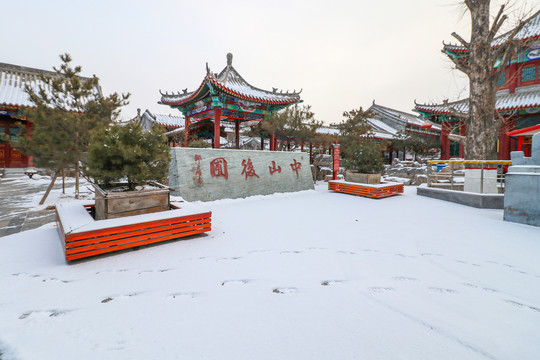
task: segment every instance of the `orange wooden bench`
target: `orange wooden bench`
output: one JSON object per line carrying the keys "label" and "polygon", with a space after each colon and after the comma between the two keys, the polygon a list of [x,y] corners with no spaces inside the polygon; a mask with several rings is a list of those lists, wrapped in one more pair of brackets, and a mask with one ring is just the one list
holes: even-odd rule
{"label": "orange wooden bench", "polygon": [[191,211],[183,209],[176,209],[149,214],[132,216],[121,218],[95,221],[88,211],[93,205],[69,204],[58,204],[56,208],[56,216],[57,228],[64,247],[66,261],[70,261],[121,250],[207,232],[211,230],[211,212],[205,211]]}
{"label": "orange wooden bench", "polygon": [[403,193],[404,189],[404,185],[400,183],[389,182],[375,185],[369,184],[363,184],[343,181],[341,180],[330,180],[328,183],[328,190],[350,194],[373,198],[382,198]]}

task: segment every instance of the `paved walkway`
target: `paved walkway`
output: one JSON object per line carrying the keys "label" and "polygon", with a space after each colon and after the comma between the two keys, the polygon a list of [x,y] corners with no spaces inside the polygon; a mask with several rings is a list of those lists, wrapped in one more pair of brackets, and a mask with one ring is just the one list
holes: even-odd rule
{"label": "paved walkway", "polygon": [[[27,206],[23,204],[28,204],[30,195],[38,193],[44,193],[48,184],[40,183],[30,183],[24,180],[29,179],[24,175],[23,169],[7,171],[0,180],[0,197],[1,201],[0,212],[0,237],[6,236],[15,233],[36,228],[48,223],[55,221],[55,214],[54,210],[29,211]],[[61,181],[60,184],[55,184],[55,188],[61,188]]]}

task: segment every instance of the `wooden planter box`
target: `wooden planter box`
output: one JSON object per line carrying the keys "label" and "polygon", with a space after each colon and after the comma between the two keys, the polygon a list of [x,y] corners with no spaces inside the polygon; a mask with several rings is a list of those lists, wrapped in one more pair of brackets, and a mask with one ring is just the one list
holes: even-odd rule
{"label": "wooden planter box", "polygon": [[93,205],[83,205],[79,203],[68,203],[56,205],[56,215],[57,229],[63,244],[66,260],[70,261],[116,251],[165,241],[207,232],[211,230],[211,212],[191,207],[189,210],[175,208],[171,210],[142,215],[138,215],[114,219],[96,221],[88,212]]}
{"label": "wooden planter box", "polygon": [[382,198],[403,193],[404,189],[404,185],[400,183],[388,182],[376,185],[364,184],[350,182],[337,180],[332,180],[328,182],[328,190],[350,194],[358,195],[373,198]]}
{"label": "wooden planter box", "polygon": [[367,184],[380,184],[381,182],[381,174],[379,173],[374,174],[360,173],[348,170],[345,173],[345,180],[348,182]]}
{"label": "wooden planter box", "polygon": [[109,192],[102,189],[98,185],[94,184],[95,192],[95,219],[98,220],[110,219],[129,216],[144,214],[163,211],[170,209],[170,188],[159,184],[154,184],[160,188],[156,189],[116,192]]}

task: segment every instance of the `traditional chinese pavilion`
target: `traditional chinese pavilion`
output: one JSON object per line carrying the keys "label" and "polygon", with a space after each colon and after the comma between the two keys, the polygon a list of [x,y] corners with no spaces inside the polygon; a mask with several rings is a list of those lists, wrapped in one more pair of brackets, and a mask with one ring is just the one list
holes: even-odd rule
{"label": "traditional chinese pavilion", "polygon": [[[515,39],[519,44],[518,54],[506,64],[496,64],[506,68],[497,84],[496,103],[496,111],[505,118],[499,132],[498,149],[498,158],[502,160],[509,160],[511,151],[516,150],[518,143],[527,145],[527,138],[517,141],[511,136],[517,136],[521,133],[528,135],[527,131],[519,132],[518,130],[534,127],[540,124],[540,11],[525,21],[523,28],[516,34]],[[441,139],[442,147],[441,159],[446,159],[463,156],[463,147],[449,139],[449,133],[454,132],[466,136],[466,130],[465,123],[456,114],[468,112],[469,100],[464,99],[453,102],[446,102],[442,104],[415,104],[415,110],[426,118],[442,125]],[[453,58],[467,57],[468,53],[464,47],[456,45],[445,44],[443,51]],[[492,43],[492,48],[496,48],[504,42],[511,32],[508,32],[494,39]]]}
{"label": "traditional chinese pavilion", "polygon": [[[264,120],[265,116],[270,115],[290,105],[302,102],[300,98],[300,92],[288,92],[278,91],[276,87],[271,91],[264,90],[248,84],[232,65],[233,56],[229,53],[227,57],[227,66],[219,73],[213,73],[207,65],[205,78],[197,89],[190,92],[186,89],[181,92],[162,94],[160,104],[168,105],[181,111],[185,118],[185,147],[193,136],[213,138],[213,148],[220,148],[220,136],[226,134],[222,126],[222,122],[234,124],[236,137],[236,145],[238,146],[240,128],[246,126],[252,126]],[[275,140],[273,136],[270,137],[271,150],[275,150]]]}
{"label": "traditional chinese pavilion", "polygon": [[[24,115],[24,108],[33,106],[25,89],[27,85],[37,92],[41,87],[45,91],[50,94],[50,90],[41,79],[42,75],[46,77],[56,77],[59,75],[55,72],[16,65],[0,63],[0,134],[6,134],[10,139],[6,142],[0,141],[0,168],[4,167],[9,168],[18,168],[32,166],[32,159],[21,153],[12,146],[17,140],[21,134],[21,130],[18,125],[22,123],[29,129],[31,124]],[[81,81],[85,81],[89,78],[79,77]],[[101,93],[101,89],[99,86],[95,91]]]}

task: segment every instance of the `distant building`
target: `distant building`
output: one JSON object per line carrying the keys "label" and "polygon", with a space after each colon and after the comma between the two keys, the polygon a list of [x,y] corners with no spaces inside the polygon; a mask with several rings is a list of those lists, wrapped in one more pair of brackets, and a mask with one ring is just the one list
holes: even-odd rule
{"label": "distant building", "polygon": [[170,146],[175,146],[180,145],[179,137],[184,131],[184,120],[183,116],[179,116],[158,114],[154,114],[147,109],[141,116],[141,109],[137,109],[137,116],[127,121],[139,121],[144,131],[150,131],[154,125],[164,128],[165,134],[168,138],[168,142]]}
{"label": "distant building", "polygon": [[[0,63],[0,133],[8,136],[9,140],[5,142],[0,139],[0,167],[13,168],[18,168],[32,166],[32,159],[16,150],[13,146],[21,135],[21,130],[18,125],[22,124],[29,129],[32,125],[26,118],[24,114],[24,108],[33,106],[28,95],[25,91],[25,85],[37,92],[41,87],[50,94],[50,89],[46,87],[44,82],[40,78],[42,75],[46,77],[59,77],[56,72],[4,63]],[[83,77],[79,77],[82,81],[89,80],[89,78]],[[101,89],[99,86],[95,91],[101,93]]]}
{"label": "distant building", "polygon": [[[229,53],[227,57],[227,65],[219,74],[211,72],[207,64],[207,73],[199,87],[192,91],[185,89],[181,92],[161,93],[161,99],[158,103],[180,110],[185,118],[185,145],[187,146],[193,135],[199,138],[212,138],[214,148],[219,148],[222,142],[219,137],[225,137],[226,133],[222,125],[226,123],[234,125],[235,130],[236,148],[240,147],[240,127],[250,126],[254,122],[263,121],[265,117],[294,104],[301,103],[300,92],[278,91],[276,87],[271,91],[260,89],[248,83],[237,71],[232,65],[233,56]],[[270,149],[275,151],[275,139],[271,133]]]}
{"label": "distant building", "polygon": [[[498,150],[498,158],[502,160],[509,160],[511,150],[523,150],[526,154],[530,153],[531,135],[540,122],[540,11],[525,21],[523,28],[517,33],[514,39],[518,42],[518,54],[506,64],[499,64],[506,67],[497,85],[496,102],[496,111],[503,115],[505,120],[499,131]],[[464,121],[454,114],[468,112],[469,98],[440,104],[416,104],[414,109],[426,119],[438,124],[442,127],[441,135],[442,149],[441,159],[446,159],[463,156],[463,148],[451,140],[449,136],[453,131],[465,137],[467,131]],[[469,56],[464,46],[445,44],[443,51],[454,58]],[[500,46],[510,32],[493,39],[492,48]]]}

